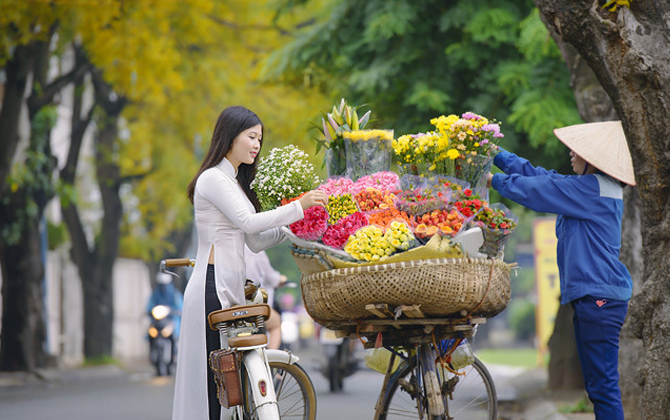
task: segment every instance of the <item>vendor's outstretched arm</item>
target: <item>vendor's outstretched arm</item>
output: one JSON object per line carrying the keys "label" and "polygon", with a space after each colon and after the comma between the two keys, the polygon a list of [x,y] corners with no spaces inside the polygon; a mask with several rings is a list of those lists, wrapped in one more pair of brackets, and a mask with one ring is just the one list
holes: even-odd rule
{"label": "vendor's outstretched arm", "polygon": [[492,187],[503,196],[537,212],[560,214],[579,219],[593,218],[598,208],[602,206],[602,201],[600,197],[598,181],[594,175],[583,176],[549,175],[524,176],[517,174],[507,175],[498,173],[492,176]]}
{"label": "vendor's outstretched arm", "polygon": [[494,164],[500,169],[507,174],[519,174],[525,176],[532,176],[552,174],[559,174],[555,171],[533,166],[527,159],[520,157],[515,154],[500,148],[498,153],[494,159]]}

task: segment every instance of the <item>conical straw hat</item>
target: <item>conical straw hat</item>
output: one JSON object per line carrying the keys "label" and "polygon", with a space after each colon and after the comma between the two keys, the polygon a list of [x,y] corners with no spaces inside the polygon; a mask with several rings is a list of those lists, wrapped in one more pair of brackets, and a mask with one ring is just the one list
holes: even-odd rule
{"label": "conical straw hat", "polygon": [[570,126],[553,130],[554,134],[568,147],[591,165],[618,180],[630,185],[636,185],[631,157],[620,121],[588,123]]}

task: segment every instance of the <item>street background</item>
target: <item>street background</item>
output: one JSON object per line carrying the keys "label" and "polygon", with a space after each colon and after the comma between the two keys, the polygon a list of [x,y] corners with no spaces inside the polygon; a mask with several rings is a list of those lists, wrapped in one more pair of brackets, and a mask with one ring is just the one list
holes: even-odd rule
{"label": "street background", "polygon": [[[5,420],[18,420],[47,418],[53,420],[77,420],[81,419],[112,420],[167,420],[171,415],[174,382],[173,377],[155,377],[151,366],[145,361],[137,360],[121,365],[109,365],[68,369],[50,369],[40,370],[37,375],[25,373],[0,373],[0,419]],[[538,368],[525,368],[487,364],[495,383],[499,399],[499,420],[585,420],[594,418],[592,414],[571,414],[559,412],[575,404],[583,395],[577,391],[562,394],[550,393],[545,389],[547,379],[546,370]],[[345,379],[343,393],[330,393],[327,379],[320,372],[322,358],[317,340],[311,340],[308,346],[295,352],[302,358],[299,362],[307,371],[314,385],[317,396],[317,420],[372,419],[376,400],[382,385],[383,375],[369,369],[360,361],[360,369],[353,375]]]}

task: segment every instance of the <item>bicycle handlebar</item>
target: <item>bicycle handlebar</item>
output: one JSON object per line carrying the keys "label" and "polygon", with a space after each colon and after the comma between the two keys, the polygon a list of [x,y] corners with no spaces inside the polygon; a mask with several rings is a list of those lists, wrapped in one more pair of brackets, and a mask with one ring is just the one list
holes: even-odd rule
{"label": "bicycle handlebar", "polygon": [[166,267],[178,267],[182,266],[184,267],[189,266],[193,267],[195,264],[195,260],[194,260],[187,258],[179,258],[175,259],[167,259],[163,260],[161,266]]}

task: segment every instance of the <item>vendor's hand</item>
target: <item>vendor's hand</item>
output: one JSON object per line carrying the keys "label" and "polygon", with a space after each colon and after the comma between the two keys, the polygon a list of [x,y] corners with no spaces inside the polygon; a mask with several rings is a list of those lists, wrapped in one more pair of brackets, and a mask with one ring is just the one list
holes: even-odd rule
{"label": "vendor's hand", "polygon": [[285,284],[288,280],[287,276],[282,274],[283,275],[280,275],[278,286],[281,286]]}
{"label": "vendor's hand", "polygon": [[486,188],[492,188],[492,184],[493,174],[489,172],[489,173],[486,174]]}
{"label": "vendor's hand", "polygon": [[325,207],[328,199],[326,194],[322,191],[318,190],[312,190],[303,195],[299,200],[299,201],[302,206],[303,210],[307,209],[314,206],[321,206]]}

